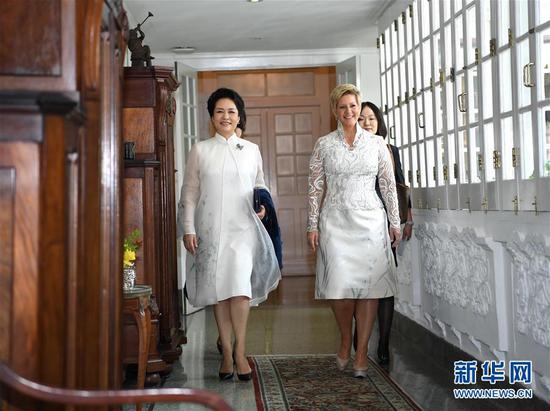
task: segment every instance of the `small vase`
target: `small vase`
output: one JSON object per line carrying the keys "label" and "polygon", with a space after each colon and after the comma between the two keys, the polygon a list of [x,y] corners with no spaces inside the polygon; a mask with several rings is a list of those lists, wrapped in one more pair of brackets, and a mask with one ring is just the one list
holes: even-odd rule
{"label": "small vase", "polygon": [[134,263],[130,266],[126,267],[123,268],[123,290],[129,290],[133,288],[135,284],[136,275],[136,271]]}

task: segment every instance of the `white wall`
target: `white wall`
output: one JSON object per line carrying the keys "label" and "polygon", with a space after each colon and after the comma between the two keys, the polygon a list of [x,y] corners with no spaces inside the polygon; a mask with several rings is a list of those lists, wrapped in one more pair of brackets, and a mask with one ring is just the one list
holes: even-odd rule
{"label": "white wall", "polygon": [[532,387],[537,395],[550,402],[550,237],[547,232],[550,225],[550,213],[523,212],[516,215],[512,212],[484,212],[420,210],[414,209],[414,238],[406,244],[399,258],[398,279],[399,293],[395,309],[480,361],[492,360],[533,360],[534,380]]}
{"label": "white wall", "polygon": [[[398,278],[399,293],[396,303],[396,310],[481,361],[496,360],[532,360],[534,373],[532,387],[538,396],[550,402],[550,213],[518,212],[472,212],[455,210],[413,209],[415,223],[413,240],[405,244],[399,259]],[[382,32],[412,1],[395,0],[379,19],[379,28]]]}

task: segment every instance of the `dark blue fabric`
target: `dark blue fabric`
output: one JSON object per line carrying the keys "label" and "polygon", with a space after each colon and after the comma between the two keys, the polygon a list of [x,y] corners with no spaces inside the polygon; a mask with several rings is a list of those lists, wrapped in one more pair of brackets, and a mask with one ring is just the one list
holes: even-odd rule
{"label": "dark blue fabric", "polygon": [[283,267],[282,260],[282,242],[280,228],[278,222],[274,202],[268,190],[260,188],[256,188],[259,196],[260,204],[264,206],[266,210],[266,216],[261,220],[272,241],[280,269]]}

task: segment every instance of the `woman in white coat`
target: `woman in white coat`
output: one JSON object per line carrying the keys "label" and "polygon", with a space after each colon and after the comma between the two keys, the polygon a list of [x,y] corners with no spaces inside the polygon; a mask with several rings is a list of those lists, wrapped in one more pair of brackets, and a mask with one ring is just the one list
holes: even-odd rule
{"label": "woman in white coat", "polygon": [[[245,131],[246,117],[243,99],[235,91],[225,88],[217,89],[209,98],[207,105],[212,124],[217,133],[213,137],[195,144],[190,151],[183,185],[182,208],[183,213],[184,245],[188,252],[186,288],[189,300],[195,306],[213,305],[224,356],[218,373],[221,380],[233,379],[234,363],[239,380],[250,380],[251,370],[245,355],[246,331],[250,305],[256,305],[265,300],[269,292],[276,288],[281,275],[271,240],[260,220],[266,215],[264,207],[257,215],[253,209],[253,191],[255,187],[267,188],[264,181],[261,156],[258,146],[236,136],[235,131],[237,127]],[[234,347],[232,343],[232,333],[235,338]]]}

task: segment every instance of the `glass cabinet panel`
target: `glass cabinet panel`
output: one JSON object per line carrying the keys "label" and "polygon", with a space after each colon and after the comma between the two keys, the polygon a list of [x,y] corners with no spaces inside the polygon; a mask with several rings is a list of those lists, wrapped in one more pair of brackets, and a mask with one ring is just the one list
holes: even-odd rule
{"label": "glass cabinet panel", "polygon": [[426,137],[431,137],[434,133],[433,123],[434,117],[434,113],[432,97],[433,93],[429,89],[424,92],[424,119],[425,133]]}
{"label": "glass cabinet panel", "polygon": [[511,153],[514,146],[513,131],[513,126],[512,117],[506,117],[501,120],[501,140],[502,148],[501,152],[502,166],[502,176],[503,180],[511,180],[515,178],[514,168],[512,164],[512,158]]}
{"label": "glass cabinet panel", "polygon": [[500,88],[500,103],[501,111],[504,112],[510,111],[512,108],[512,87],[511,66],[511,62],[510,49],[507,49],[499,54],[499,75],[500,75],[498,83]]}
{"label": "glass cabinet panel", "polygon": [[423,88],[430,86],[430,80],[432,75],[431,72],[431,61],[432,63],[430,42],[431,41],[427,40],[422,43],[423,51],[422,49],[423,55],[422,63],[423,67]]}
{"label": "glass cabinet panel", "polygon": [[408,115],[408,105],[404,105],[401,110],[402,120],[401,142],[401,145],[407,145],[409,142],[409,131],[408,126],[409,128]]}
{"label": "glass cabinet panel", "polygon": [[438,1],[431,1],[432,7],[432,31],[433,31],[437,30],[440,26],[440,13],[439,6],[440,2]]}
{"label": "glass cabinet panel", "polygon": [[492,64],[492,60],[487,60],[482,63],[482,77],[481,81],[482,85],[483,115],[483,118],[486,119],[493,117],[493,93]]}
{"label": "glass cabinet panel", "polygon": [[458,127],[464,126],[466,124],[467,116],[467,96],[466,92],[465,77],[463,73],[457,76],[456,82],[457,86],[456,106],[456,110],[458,122]]}
{"label": "glass cabinet panel", "polygon": [[398,27],[397,36],[398,34],[399,47],[398,51],[399,55],[398,57],[402,57],[404,55],[405,51],[405,27],[402,23],[401,16],[399,16],[397,20]]}
{"label": "glass cabinet panel", "polygon": [[468,155],[468,136],[466,130],[459,132],[459,154],[460,158],[459,169],[459,173],[460,183],[468,183],[469,166]]}
{"label": "glass cabinet panel", "polygon": [[414,1],[413,4],[413,13],[412,22],[414,37],[414,44],[415,46],[419,44],[420,44],[420,33],[419,29],[418,10],[418,1]]}
{"label": "glass cabinet panel", "polygon": [[481,177],[478,165],[478,157],[482,154],[481,149],[481,138],[479,130],[477,126],[470,129],[470,133],[469,137],[470,141],[469,154],[471,171],[470,180],[471,183],[480,183]]}
{"label": "glass cabinet panel", "polygon": [[398,65],[394,65],[392,69],[393,92],[392,101],[392,106],[395,106],[397,103],[397,96],[398,96],[400,92],[399,83],[399,74]]}
{"label": "glass cabinet panel", "polygon": [[391,39],[391,46],[392,64],[395,64],[398,60],[399,45],[398,44],[398,33],[395,29],[395,28],[395,27],[397,20],[392,23],[390,31]]}
{"label": "glass cabinet panel", "polygon": [[542,143],[541,145],[542,147],[542,170],[541,175],[545,177],[550,177],[550,106],[546,106],[540,111],[539,116],[541,120]]}
{"label": "glass cabinet panel", "polygon": [[392,48],[390,40],[390,28],[387,28],[384,32],[385,53],[386,69],[387,67],[388,69],[391,64],[391,50]]}
{"label": "glass cabinet panel", "polygon": [[445,63],[446,73],[450,72],[449,71],[449,68],[454,67],[452,57],[453,59],[452,52],[452,37],[451,24],[447,24],[444,29],[445,39]]}
{"label": "glass cabinet panel", "polygon": [[[550,28],[538,33],[538,40],[537,44],[539,48],[536,55],[540,56],[540,63],[537,68],[537,83],[539,86],[539,91],[538,95],[543,99],[547,99],[550,98]],[[550,9],[550,4],[547,4],[547,8]]]}
{"label": "glass cabinet panel", "polygon": [[455,14],[458,10],[462,9],[463,5],[463,0],[454,0],[454,8]]}
{"label": "glass cabinet panel", "polygon": [[491,0],[481,0],[481,57],[485,56],[489,54],[489,42],[491,38]]}
{"label": "glass cabinet panel", "polygon": [[430,34],[430,27],[429,16],[430,2],[427,0],[422,0],[421,9],[421,21],[422,21],[420,29],[421,31],[421,35],[422,39],[426,38],[426,36]]}
{"label": "glass cabinet panel", "polygon": [[479,88],[478,77],[477,73],[478,69],[476,65],[468,70],[468,81],[467,104],[467,111],[469,114],[469,119],[470,123],[477,122],[479,117],[478,96]]}
{"label": "glass cabinet panel", "polygon": [[516,38],[527,32],[529,27],[528,16],[528,9],[530,1],[524,0],[516,0],[511,3],[515,5],[516,17]]}
{"label": "glass cabinet panel", "polygon": [[387,103],[389,109],[393,107],[393,85],[392,74],[392,70],[390,70],[387,75],[387,83],[386,81],[387,87],[387,100],[386,105]]}
{"label": "glass cabinet panel", "polygon": [[464,37],[463,32],[462,13],[454,20],[455,32],[455,39],[454,43],[456,63],[456,70],[461,70],[464,65]]}
{"label": "glass cabinet panel", "polygon": [[426,180],[426,176],[427,172],[426,171],[425,152],[424,143],[420,143],[418,147],[419,147],[419,163],[420,169],[420,186],[422,187],[426,187],[427,185]]}
{"label": "glass cabinet panel", "polygon": [[456,184],[456,178],[454,172],[454,165],[457,161],[456,157],[455,134],[454,132],[450,132],[447,136],[448,146],[448,157],[449,155],[448,164],[448,178],[450,184]]}
{"label": "glass cabinet panel", "polygon": [[407,57],[407,76],[408,84],[407,89],[409,92],[409,97],[412,97],[412,90],[414,86],[414,72],[413,55],[411,52]]}
{"label": "glass cabinet panel", "polygon": [[534,178],[534,167],[533,144],[532,119],[531,112],[527,112],[520,115],[521,144],[521,148],[519,154],[521,164],[522,176],[523,179],[530,179]]}
{"label": "glass cabinet panel", "polygon": [[416,101],[417,100],[410,100],[409,104],[410,127],[411,132],[410,137],[410,141],[411,143],[416,142],[417,138],[418,131],[417,126],[416,102]]}
{"label": "glass cabinet panel", "polygon": [[[418,141],[423,140],[426,134],[425,135],[426,127],[425,129],[426,122],[424,106],[422,95],[419,95],[415,101],[417,106],[417,110],[418,114],[416,119],[417,123],[417,137]],[[428,115],[430,119],[431,114],[428,114]]]}
{"label": "glass cabinet panel", "polygon": [[405,94],[407,90],[407,84],[405,64],[405,60],[403,59],[402,59],[399,64],[400,78],[400,93],[401,101],[403,101],[405,97]]}
{"label": "glass cabinet panel", "polygon": [[436,33],[433,37],[434,56],[433,61],[433,67],[434,83],[438,81],[439,79],[439,70],[442,66],[442,54],[441,50],[442,50],[440,39],[440,34]]}
{"label": "glass cabinet panel", "polygon": [[411,170],[413,175],[412,177],[412,181],[410,181],[411,185],[413,185],[418,188],[418,184],[416,178],[416,173],[418,169],[419,171],[418,164],[418,145],[412,145],[411,148]]}
{"label": "glass cabinet panel", "polygon": [[442,87],[439,85],[435,87],[434,95],[434,99],[435,129],[435,134],[441,134],[443,126],[443,122],[444,116],[443,118],[442,95]]}
{"label": "glass cabinet panel", "polygon": [[488,182],[495,181],[496,177],[495,169],[492,164],[492,159],[493,151],[495,150],[494,139],[493,124],[489,123],[484,126],[484,155],[482,160],[483,162],[483,167],[485,171],[485,177]]}
{"label": "glass cabinet panel", "polygon": [[434,170],[436,172],[435,164],[434,141],[435,140],[431,139],[426,141],[426,147],[427,169],[427,187],[435,187],[436,183]]}
{"label": "glass cabinet panel", "polygon": [[411,183],[409,180],[409,169],[410,171],[409,162],[409,149],[410,148],[407,147],[403,148],[400,155],[401,155],[401,160],[403,172],[403,175],[405,180],[405,184],[409,185],[409,187]]}
{"label": "glass cabinet panel", "polygon": [[466,65],[468,65],[475,62],[475,48],[477,47],[476,28],[476,9],[473,4],[469,9],[466,10],[466,40],[465,44],[466,52],[467,56]]}
{"label": "glass cabinet panel", "polygon": [[510,5],[509,0],[503,0],[495,2],[498,6],[498,17],[499,15],[498,24],[498,46],[502,46],[508,43],[508,30],[511,26],[510,25]]}
{"label": "glass cabinet panel", "polygon": [[381,77],[381,108],[383,109],[385,105],[386,103],[387,105],[387,89],[386,82],[387,74],[382,74]]}
{"label": "glass cabinet panel", "polygon": [[397,107],[396,108],[394,112],[394,127],[390,137],[392,137],[394,141],[389,143],[397,146],[397,147],[401,146],[402,138],[401,121],[400,117],[400,113],[401,109]]}
{"label": "glass cabinet panel", "polygon": [[444,22],[446,22],[450,19],[451,15],[451,1],[449,0],[443,0],[441,6],[443,10],[443,16]]}
{"label": "glass cabinet panel", "polygon": [[415,70],[415,83],[414,87],[416,88],[416,92],[418,92],[423,88],[421,78],[422,74],[421,67],[420,50],[420,46],[419,46],[414,50]]}
{"label": "glass cabinet panel", "polygon": [[406,12],[407,19],[406,17],[405,21],[405,25],[404,28],[406,40],[406,50],[409,51],[413,48],[413,43],[412,20],[408,17],[408,8]]}
{"label": "glass cabinet panel", "polygon": [[445,152],[444,141],[443,136],[439,135],[435,140],[436,144],[437,174],[437,185],[439,186],[446,185],[443,177],[443,166],[446,160],[445,157]]}
{"label": "glass cabinet panel", "polygon": [[445,82],[446,92],[446,106],[447,126],[447,130],[454,130],[454,98],[455,98],[454,94],[454,90],[453,83],[449,81]]}
{"label": "glass cabinet panel", "polygon": [[538,20],[537,20],[539,25],[544,23],[548,21],[550,21],[550,8],[548,2],[548,0],[537,0],[537,4],[536,2],[537,8]]}
{"label": "glass cabinet panel", "polygon": [[518,89],[519,107],[523,107],[530,104],[531,100],[531,88],[527,86],[529,84],[531,73],[533,72],[533,68],[529,65],[530,61],[529,48],[529,42],[527,38],[517,44],[517,53],[518,81],[517,85]]}

